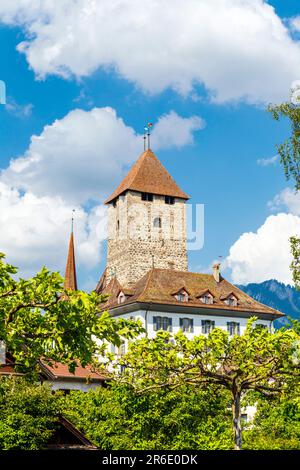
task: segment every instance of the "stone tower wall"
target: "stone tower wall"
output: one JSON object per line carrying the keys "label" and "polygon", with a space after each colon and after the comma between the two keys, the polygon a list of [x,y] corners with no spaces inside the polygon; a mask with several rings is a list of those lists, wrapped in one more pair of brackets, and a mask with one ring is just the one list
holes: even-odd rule
{"label": "stone tower wall", "polygon": [[[109,203],[108,214],[108,227],[109,231],[107,261],[107,281],[115,274],[123,286],[129,286],[137,281],[153,267],[158,268],[187,271],[188,267],[186,244],[186,213],[185,200],[175,197],[175,204],[171,205],[165,203],[165,197],[153,195],[153,202],[141,200],[141,192],[127,191],[125,195],[120,196],[114,205]],[[162,226],[154,226],[154,220],[159,218]]]}

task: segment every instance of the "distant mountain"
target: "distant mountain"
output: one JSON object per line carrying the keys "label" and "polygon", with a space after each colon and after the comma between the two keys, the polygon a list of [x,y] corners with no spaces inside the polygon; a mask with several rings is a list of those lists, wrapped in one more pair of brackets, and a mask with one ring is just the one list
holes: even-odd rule
{"label": "distant mountain", "polygon": [[[286,285],[275,280],[269,280],[261,283],[253,283],[246,285],[238,285],[239,288],[258,301],[269,306],[279,310],[280,311],[293,318],[300,320],[300,292],[290,285]],[[283,320],[279,320],[280,324]]]}

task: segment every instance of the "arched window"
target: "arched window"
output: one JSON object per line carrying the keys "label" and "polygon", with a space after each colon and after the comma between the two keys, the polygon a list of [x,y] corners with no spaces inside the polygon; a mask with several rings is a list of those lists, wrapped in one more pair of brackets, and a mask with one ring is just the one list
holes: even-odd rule
{"label": "arched window", "polygon": [[118,296],[118,304],[124,303],[127,299],[126,295],[121,291]]}
{"label": "arched window", "polygon": [[153,224],[154,228],[161,228],[162,226],[162,221],[160,217],[155,217],[157,218],[154,218]]}

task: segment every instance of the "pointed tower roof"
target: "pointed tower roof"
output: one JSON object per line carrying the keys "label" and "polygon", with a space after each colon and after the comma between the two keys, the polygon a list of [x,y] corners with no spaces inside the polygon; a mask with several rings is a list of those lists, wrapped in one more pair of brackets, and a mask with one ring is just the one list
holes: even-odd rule
{"label": "pointed tower roof", "polygon": [[67,262],[66,266],[65,277],[64,288],[69,290],[73,290],[73,291],[77,290],[77,285],[76,268],[75,259],[74,240],[73,229],[72,229],[70,237],[69,245]]}
{"label": "pointed tower roof", "polygon": [[127,190],[132,190],[136,191],[168,196],[172,196],[184,199],[189,199],[188,195],[182,191],[168,172],[149,148],[143,153],[132,167],[127,175],[112,194],[105,202],[107,204],[114,200],[114,199]]}

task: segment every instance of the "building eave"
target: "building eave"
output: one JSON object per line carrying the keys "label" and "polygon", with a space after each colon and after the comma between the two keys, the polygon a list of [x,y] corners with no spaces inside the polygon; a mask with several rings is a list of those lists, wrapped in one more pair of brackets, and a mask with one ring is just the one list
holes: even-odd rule
{"label": "building eave", "polygon": [[210,307],[179,305],[151,302],[143,302],[135,301],[137,302],[128,303],[109,308],[110,315],[114,317],[141,310],[152,311],[159,311],[169,313],[205,315],[212,316],[229,317],[250,318],[256,316],[260,319],[263,319],[272,321],[285,316],[284,314],[278,314],[269,312],[251,311],[237,308],[233,309],[214,308]]}

